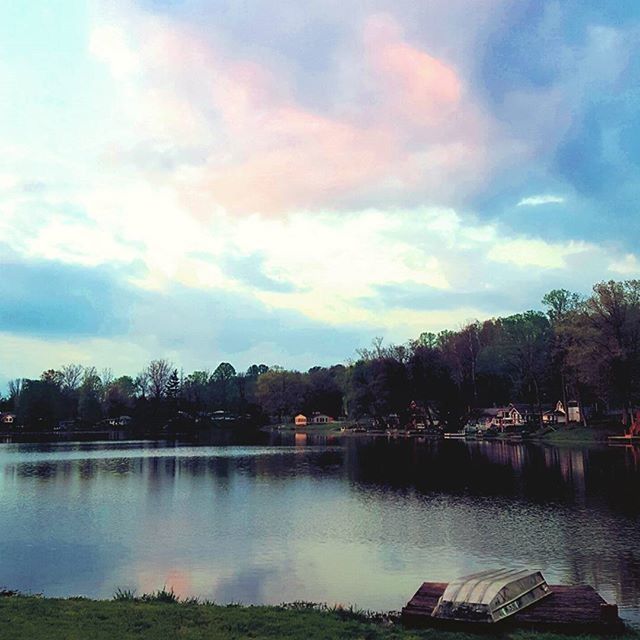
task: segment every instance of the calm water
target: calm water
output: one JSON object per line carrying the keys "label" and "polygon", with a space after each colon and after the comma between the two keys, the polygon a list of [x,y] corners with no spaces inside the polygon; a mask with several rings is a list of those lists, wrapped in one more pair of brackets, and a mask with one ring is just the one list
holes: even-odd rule
{"label": "calm water", "polygon": [[467,572],[504,565],[541,568],[550,582],[589,583],[621,606],[623,617],[640,622],[640,448],[573,449],[495,443],[432,442],[284,437],[259,444],[198,447],[139,442],[0,445],[0,585],[52,595],[111,596],[117,587],[149,591],[168,585],[178,592],[223,602],[270,603],[298,600],[350,603],[370,609],[400,609],[423,580],[445,581]]}

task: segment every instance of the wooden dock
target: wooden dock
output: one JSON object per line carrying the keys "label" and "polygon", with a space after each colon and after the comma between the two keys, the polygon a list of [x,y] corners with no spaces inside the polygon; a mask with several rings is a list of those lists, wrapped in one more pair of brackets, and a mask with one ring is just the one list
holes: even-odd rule
{"label": "wooden dock", "polygon": [[482,630],[495,632],[499,629],[525,628],[536,630],[575,634],[580,633],[617,633],[625,629],[618,615],[617,605],[607,603],[592,587],[585,585],[576,586],[550,585],[551,595],[502,621],[495,623],[473,623],[436,619],[430,616],[447,583],[437,583],[425,582],[402,610],[402,623],[408,627],[435,627],[459,630]]}

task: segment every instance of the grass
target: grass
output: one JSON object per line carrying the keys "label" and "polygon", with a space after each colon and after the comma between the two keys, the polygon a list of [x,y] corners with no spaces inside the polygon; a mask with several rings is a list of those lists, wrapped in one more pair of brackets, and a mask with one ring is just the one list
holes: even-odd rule
{"label": "grass", "polygon": [[[130,590],[118,590],[111,601],[98,601],[81,598],[57,599],[15,594],[0,598],[0,640],[7,640],[141,640],[243,640],[247,639],[318,640],[470,640],[479,638],[470,634],[405,630],[386,614],[301,602],[277,606],[262,606],[218,605],[193,599],[181,600],[170,590],[163,589],[140,597]],[[526,632],[514,632],[498,636],[506,640],[558,640],[564,636]],[[625,640],[638,640],[638,636],[630,632],[622,636]],[[597,636],[581,636],[585,639]]]}
{"label": "grass", "polygon": [[623,435],[624,431],[624,427],[619,424],[605,423],[600,424],[595,423],[586,427],[581,425],[571,426],[560,425],[556,430],[545,434],[543,440],[550,443],[559,444],[593,444],[607,442],[608,435]]}

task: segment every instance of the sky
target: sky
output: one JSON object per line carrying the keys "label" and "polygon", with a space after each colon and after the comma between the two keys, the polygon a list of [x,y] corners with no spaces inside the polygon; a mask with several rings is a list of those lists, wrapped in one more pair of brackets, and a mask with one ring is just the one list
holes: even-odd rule
{"label": "sky", "polygon": [[0,0],[0,383],[73,362],[135,375],[150,359],[167,358],[187,372],[229,361],[241,371],[254,362],[300,369],[346,361],[376,336],[401,344],[425,331],[460,328],[465,322],[541,308],[541,296],[555,287],[587,294],[595,281],[640,278],[638,209],[640,193],[640,4],[635,0],[446,0],[79,0],[15,2]]}

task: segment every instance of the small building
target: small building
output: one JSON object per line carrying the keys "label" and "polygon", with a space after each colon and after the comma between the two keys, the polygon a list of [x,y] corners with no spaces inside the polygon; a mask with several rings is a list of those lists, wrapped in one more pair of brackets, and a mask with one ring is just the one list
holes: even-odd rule
{"label": "small building", "polygon": [[546,424],[563,424],[581,422],[581,417],[579,403],[574,400],[567,401],[567,408],[566,412],[561,400],[559,400],[553,409],[543,413],[543,422]]}
{"label": "small building", "polygon": [[544,424],[567,424],[567,417],[562,401],[559,400],[553,408],[549,410],[543,412],[542,419]]}
{"label": "small building", "polygon": [[299,414],[295,416],[294,421],[295,427],[303,427],[307,426],[308,422],[307,418],[304,414]]}
{"label": "small building", "polygon": [[509,404],[508,406],[500,407],[486,408],[480,409],[480,414],[478,420],[479,428],[488,429],[492,428],[502,430],[523,426],[526,422],[525,418],[515,405]]}
{"label": "small building", "polygon": [[14,424],[15,420],[15,414],[7,412],[3,412],[5,413],[0,413],[0,423],[4,425],[10,426]]}
{"label": "small building", "polygon": [[314,424],[326,424],[334,422],[334,418],[329,416],[325,414],[317,413],[312,414],[311,423]]}
{"label": "small building", "polygon": [[575,400],[569,400],[567,403],[568,422],[579,422],[583,419],[580,413],[580,408],[579,403]]}

